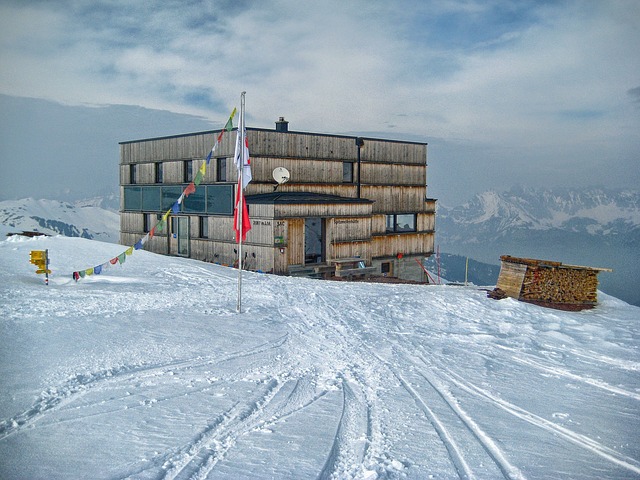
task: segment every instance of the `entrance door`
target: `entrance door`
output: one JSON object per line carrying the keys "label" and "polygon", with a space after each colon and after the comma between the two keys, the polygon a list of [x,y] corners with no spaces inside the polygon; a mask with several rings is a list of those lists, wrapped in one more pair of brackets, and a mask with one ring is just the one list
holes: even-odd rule
{"label": "entrance door", "polygon": [[323,218],[315,217],[305,218],[305,264],[320,263],[325,261],[325,222]]}
{"label": "entrance door", "polygon": [[190,242],[189,244],[190,237],[189,226],[190,224],[189,217],[179,216],[181,217],[177,217],[177,235],[178,251],[178,255],[188,257],[190,253]]}

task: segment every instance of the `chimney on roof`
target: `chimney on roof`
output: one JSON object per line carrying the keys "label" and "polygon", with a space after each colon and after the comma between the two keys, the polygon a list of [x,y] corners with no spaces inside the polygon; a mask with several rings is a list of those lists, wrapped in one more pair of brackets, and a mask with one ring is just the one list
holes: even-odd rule
{"label": "chimney on roof", "polygon": [[281,116],[277,122],[276,123],[276,131],[279,132],[288,132],[288,124],[289,122],[285,120],[285,118]]}

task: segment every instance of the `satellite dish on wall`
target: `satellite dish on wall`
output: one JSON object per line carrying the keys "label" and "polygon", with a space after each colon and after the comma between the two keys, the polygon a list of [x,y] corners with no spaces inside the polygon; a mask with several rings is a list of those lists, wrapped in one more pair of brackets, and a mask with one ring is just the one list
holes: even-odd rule
{"label": "satellite dish on wall", "polygon": [[288,170],[286,168],[282,167],[278,167],[273,170],[273,177],[278,184],[278,185],[286,183],[289,179],[290,178],[290,174]]}

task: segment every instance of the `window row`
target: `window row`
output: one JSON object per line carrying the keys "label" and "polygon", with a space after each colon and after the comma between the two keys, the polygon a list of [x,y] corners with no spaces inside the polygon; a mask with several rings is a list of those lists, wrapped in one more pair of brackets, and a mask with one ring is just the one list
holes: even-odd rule
{"label": "window row", "polygon": [[[171,208],[182,193],[185,187],[178,185],[173,186],[123,186],[124,204],[124,211],[142,211],[165,212]],[[183,199],[180,212],[187,213],[203,213],[223,215],[232,215],[234,206],[234,185],[229,183],[224,185],[215,185],[199,186],[196,191]]]}
{"label": "window row", "polygon": [[[144,233],[150,232],[152,228],[158,224],[162,217],[162,214],[156,213],[145,213],[143,216],[143,229]],[[209,217],[205,216],[198,216],[198,238],[204,239],[209,238]],[[178,217],[171,217],[170,223],[168,226],[168,234],[178,233]]]}
{"label": "window row", "polygon": [[[227,158],[216,158],[216,182],[225,182],[229,180],[227,174]],[[354,162],[343,162],[342,183],[354,183]],[[183,161],[183,165],[182,182],[187,183],[192,182],[194,177],[193,160]],[[156,184],[162,184],[164,180],[164,169],[162,161],[154,163],[154,180]],[[146,182],[140,182],[138,171],[139,164],[129,164],[129,184],[133,185]]]}
{"label": "window row", "polygon": [[[216,181],[221,182],[228,181],[227,174],[227,158],[216,158]],[[193,160],[183,161],[183,171],[182,175],[184,183],[188,183],[194,180],[194,175]],[[161,184],[164,180],[164,167],[162,162],[156,162],[154,165],[154,177],[155,183]],[[140,183],[138,172],[139,164],[131,164],[129,167],[129,184],[135,184]]]}

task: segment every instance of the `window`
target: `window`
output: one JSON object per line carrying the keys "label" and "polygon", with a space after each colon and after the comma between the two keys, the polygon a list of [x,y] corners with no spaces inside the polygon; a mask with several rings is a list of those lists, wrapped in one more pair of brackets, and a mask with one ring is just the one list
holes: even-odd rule
{"label": "window", "polygon": [[155,164],[155,183],[163,183],[163,164],[159,162]]}
{"label": "window", "polygon": [[193,162],[190,160],[188,160],[184,162],[184,183],[188,183],[193,181]]}
{"label": "window", "polygon": [[147,233],[151,230],[152,226],[151,227],[152,219],[152,214],[148,213],[144,214],[143,215],[143,233]]}
{"label": "window", "polygon": [[183,191],[183,187],[179,186],[162,186],[161,189],[161,206],[160,211],[166,211],[172,207]]}
{"label": "window", "polygon": [[160,209],[161,203],[160,188],[156,187],[142,187],[142,210],[151,211],[159,211]]}
{"label": "window", "polygon": [[386,233],[416,232],[416,214],[399,214],[395,215],[387,215],[386,220]]}
{"label": "window", "polygon": [[353,183],[354,179],[354,167],[353,169],[354,164],[351,162],[343,162],[343,183]]}
{"label": "window", "polygon": [[393,232],[395,231],[394,227],[395,223],[395,215],[387,215],[386,218],[386,232]]}
{"label": "window", "polygon": [[139,167],[135,164],[132,164],[129,166],[130,174],[129,184],[134,184],[138,183],[137,167]]}
{"label": "window", "polygon": [[391,262],[383,262],[381,265],[381,273],[385,276],[391,275],[392,273],[392,266]]}
{"label": "window", "polygon": [[138,211],[142,209],[142,187],[136,186],[124,186],[124,211]]}
{"label": "window", "polygon": [[403,232],[416,231],[416,214],[404,214],[402,215],[396,215],[396,231]]}
{"label": "window", "polygon": [[227,158],[218,158],[217,161],[217,172],[216,170],[217,175],[216,177],[218,182],[223,182],[227,181],[227,175],[226,171],[227,163]]}
{"label": "window", "polygon": [[204,213],[206,206],[206,188],[199,188],[194,192],[189,195],[190,196],[184,198],[182,204],[182,211],[192,213]]}
{"label": "window", "polygon": [[207,194],[206,213],[213,214],[232,215],[234,210],[234,185],[224,184],[226,185],[210,185],[206,186]]}
{"label": "window", "polygon": [[208,217],[202,216],[200,217],[199,218],[199,237],[202,238],[208,238]]}

